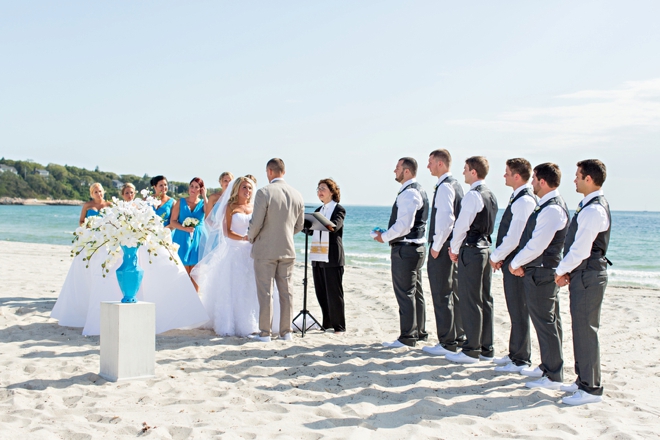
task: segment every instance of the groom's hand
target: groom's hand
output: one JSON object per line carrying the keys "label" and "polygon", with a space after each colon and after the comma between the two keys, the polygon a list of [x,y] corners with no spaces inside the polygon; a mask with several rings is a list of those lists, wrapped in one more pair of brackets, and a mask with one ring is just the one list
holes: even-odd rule
{"label": "groom's hand", "polygon": [[374,237],[374,241],[375,240],[381,243],[385,243],[384,242],[382,238],[382,233],[377,231],[375,232],[376,236]]}

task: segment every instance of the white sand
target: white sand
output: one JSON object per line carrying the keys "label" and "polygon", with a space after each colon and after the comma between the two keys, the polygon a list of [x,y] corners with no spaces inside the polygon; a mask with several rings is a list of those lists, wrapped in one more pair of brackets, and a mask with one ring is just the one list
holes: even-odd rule
{"label": "white sand", "polygon": [[[143,437],[184,439],[229,438],[463,438],[470,436],[530,438],[657,438],[660,425],[660,375],[658,322],[660,307],[657,291],[608,288],[602,316],[601,341],[605,402],[576,408],[557,404],[563,393],[525,389],[523,376],[496,374],[488,364],[465,368],[422,353],[421,348],[383,349],[379,342],[396,338],[399,332],[396,305],[387,272],[347,267],[345,281],[348,333],[343,337],[311,331],[303,340],[297,335],[292,343],[273,341],[269,346],[237,338],[220,338],[208,331],[172,331],[157,337],[156,379],[110,384],[99,377],[99,337],[82,337],[79,329],[61,327],[48,317],[69,266],[68,248],[61,246],[0,242],[0,439],[63,438],[67,439]],[[499,279],[494,282],[496,319],[496,352],[504,354],[509,327]],[[568,294],[561,292],[565,337],[564,346],[566,382],[574,380]],[[302,266],[296,267],[295,281],[299,289],[296,311],[302,303]],[[429,300],[427,324],[435,344],[434,318]],[[312,288],[309,307],[316,316],[320,316]],[[143,433],[143,421],[151,428]],[[539,361],[536,344],[534,362]]]}

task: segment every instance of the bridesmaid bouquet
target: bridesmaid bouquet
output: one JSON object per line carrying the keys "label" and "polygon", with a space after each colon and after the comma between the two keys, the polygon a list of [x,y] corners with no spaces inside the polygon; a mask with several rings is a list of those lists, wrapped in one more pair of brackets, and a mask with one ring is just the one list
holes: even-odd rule
{"label": "bridesmaid bouquet", "polygon": [[83,253],[88,268],[92,257],[99,249],[104,248],[108,255],[101,265],[103,269],[103,277],[110,269],[121,257],[121,246],[131,247],[146,246],[151,261],[151,256],[158,256],[157,252],[164,251],[168,252],[170,260],[178,264],[175,254],[178,248],[177,244],[172,242],[170,230],[165,228],[162,221],[153,208],[160,202],[144,193],[145,200],[137,199],[130,202],[121,201],[114,197],[112,205],[101,210],[98,216],[90,217],[74,232],[72,251],[72,257]]}
{"label": "bridesmaid bouquet", "polygon": [[187,227],[197,227],[199,224],[200,223],[199,219],[192,217],[188,217],[183,221],[182,226]]}

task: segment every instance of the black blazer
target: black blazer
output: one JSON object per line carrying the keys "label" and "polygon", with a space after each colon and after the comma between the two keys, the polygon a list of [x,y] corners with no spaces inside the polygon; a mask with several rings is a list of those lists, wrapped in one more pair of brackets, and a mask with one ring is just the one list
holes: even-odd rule
{"label": "black blazer", "polygon": [[[342,239],[343,235],[343,227],[346,211],[340,204],[337,204],[329,220],[336,225],[335,231],[329,233],[329,241],[328,262],[323,262],[313,261],[311,266],[324,267],[340,267],[344,266],[345,262],[343,243]],[[315,210],[315,212],[319,212],[322,206]]]}

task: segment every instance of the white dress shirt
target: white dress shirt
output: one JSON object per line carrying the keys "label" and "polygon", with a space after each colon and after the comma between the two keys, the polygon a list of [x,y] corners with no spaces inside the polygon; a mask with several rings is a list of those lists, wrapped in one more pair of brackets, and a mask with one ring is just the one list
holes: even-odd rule
{"label": "white dress shirt", "polygon": [[[543,209],[538,215],[536,221],[536,225],[531,237],[524,248],[520,251],[512,261],[511,265],[514,270],[519,268],[539,257],[546,250],[553,238],[556,232],[562,229],[566,226],[568,219],[567,215],[563,208],[559,205],[550,205]],[[553,190],[542,197],[539,201],[539,207],[550,199],[560,195],[558,190]]]}
{"label": "white dress shirt", "polygon": [[440,176],[436,185],[435,203],[434,207],[436,208],[435,225],[432,248],[434,251],[439,252],[449,236],[455,223],[454,207],[454,203],[456,195],[453,186],[448,182],[440,183],[446,178],[452,175],[450,171]]}
{"label": "white dress shirt", "polygon": [[281,177],[275,177],[277,178],[273,178],[269,183],[273,183],[280,180],[285,180]]}
{"label": "white dress shirt", "polygon": [[[494,250],[491,256],[491,260],[495,263],[502,261],[518,247],[521,237],[528,219],[531,214],[537,205],[535,197],[522,196],[512,204],[511,209],[512,217],[510,225],[508,230],[500,245]],[[518,188],[513,192],[512,197],[516,197],[520,192],[527,188],[531,190],[531,185],[527,184]]]}
{"label": "white dress shirt", "polygon": [[469,229],[477,214],[484,209],[484,204],[482,196],[478,191],[473,191],[476,187],[483,184],[484,180],[478,180],[471,185],[470,190],[466,193],[461,202],[461,210],[454,226],[454,233],[450,245],[451,253],[458,254]]}
{"label": "white dress shirt", "polygon": [[[423,207],[423,199],[421,194],[418,190],[413,188],[406,190],[405,188],[417,180],[413,178],[402,184],[400,188],[399,193],[396,199],[397,209],[397,217],[395,223],[386,231],[380,236],[384,242],[388,242],[399,237],[403,237],[409,233],[414,225],[416,212]],[[403,239],[402,242],[423,243],[427,242],[424,236],[418,239]]]}
{"label": "white dress shirt", "polygon": [[[604,206],[594,203],[583,208],[577,215],[578,228],[576,232],[575,239],[568,252],[559,264],[556,270],[556,274],[560,276],[572,271],[590,256],[593,243],[599,233],[605,231],[609,228],[610,222]],[[595,197],[603,195],[603,191],[599,190],[588,194],[581,202],[583,206]]]}

